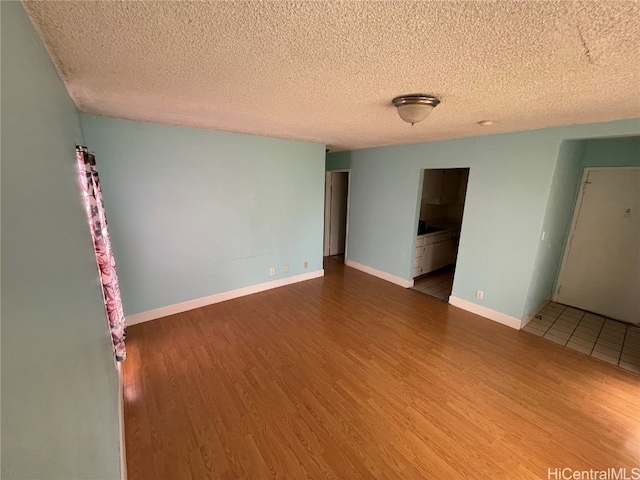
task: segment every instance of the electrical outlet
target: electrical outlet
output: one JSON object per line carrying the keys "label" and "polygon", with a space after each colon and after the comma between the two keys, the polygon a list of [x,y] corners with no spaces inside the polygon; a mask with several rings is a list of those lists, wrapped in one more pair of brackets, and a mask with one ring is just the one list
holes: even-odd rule
{"label": "electrical outlet", "polygon": [[483,299],[483,291],[481,290],[477,290],[476,294],[476,298],[481,299]]}
{"label": "electrical outlet", "polygon": [[304,263],[304,267],[305,269],[308,268],[308,261],[305,261]]}
{"label": "electrical outlet", "polygon": [[288,273],[289,269],[288,265],[284,265],[283,270],[284,273]]}
{"label": "electrical outlet", "polygon": [[270,276],[274,276],[275,274],[275,267],[274,269],[273,267],[269,269],[269,274]]}

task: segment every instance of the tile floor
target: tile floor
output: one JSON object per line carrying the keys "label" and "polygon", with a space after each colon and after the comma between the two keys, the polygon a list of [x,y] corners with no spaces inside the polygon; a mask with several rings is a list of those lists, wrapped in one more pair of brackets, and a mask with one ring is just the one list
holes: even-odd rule
{"label": "tile floor", "polygon": [[443,301],[448,302],[451,294],[454,274],[454,266],[449,266],[422,276],[415,279],[414,287],[411,289]]}
{"label": "tile floor", "polygon": [[549,302],[532,321],[525,326],[524,330],[559,344],[631,371],[640,374],[640,327],[634,326],[575,308],[556,303]]}

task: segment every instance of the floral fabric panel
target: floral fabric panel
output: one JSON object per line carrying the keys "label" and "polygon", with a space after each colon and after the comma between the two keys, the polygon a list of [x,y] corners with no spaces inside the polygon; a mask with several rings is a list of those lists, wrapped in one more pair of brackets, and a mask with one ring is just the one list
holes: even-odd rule
{"label": "floral fabric panel", "polygon": [[98,173],[96,169],[95,156],[84,147],[77,146],[76,150],[78,169],[81,181],[82,190],[93,242],[96,260],[100,275],[103,297],[116,360],[120,362],[126,358],[125,340],[126,332],[126,326],[121,299],[115,261],[107,228],[107,223]]}

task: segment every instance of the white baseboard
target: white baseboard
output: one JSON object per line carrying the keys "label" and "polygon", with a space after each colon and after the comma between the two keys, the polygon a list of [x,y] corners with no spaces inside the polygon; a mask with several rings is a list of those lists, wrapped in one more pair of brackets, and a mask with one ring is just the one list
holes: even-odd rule
{"label": "white baseboard", "polygon": [[127,480],[128,476],[127,474],[126,451],[124,421],[124,391],[123,380],[122,365],[119,361],[117,364],[118,378],[118,405],[119,427],[119,436],[120,460],[121,480]]}
{"label": "white baseboard", "polygon": [[345,258],[345,265],[357,269],[366,273],[377,277],[405,288],[409,288],[414,286],[414,281],[395,276],[386,272],[375,269],[366,265],[361,264]]}
{"label": "white baseboard", "polygon": [[454,306],[497,322],[508,326],[515,329],[522,329],[522,320],[488,308],[450,295],[449,299],[449,303]]}
{"label": "white baseboard", "polygon": [[524,328],[546,304],[550,302],[550,296],[547,296],[541,301],[539,305],[522,319],[521,328]]}
{"label": "white baseboard", "polygon": [[249,286],[187,301],[131,315],[126,317],[126,321],[127,325],[133,325],[179,313],[209,305],[276,288],[324,276],[324,270],[320,269],[315,271],[254,285]]}

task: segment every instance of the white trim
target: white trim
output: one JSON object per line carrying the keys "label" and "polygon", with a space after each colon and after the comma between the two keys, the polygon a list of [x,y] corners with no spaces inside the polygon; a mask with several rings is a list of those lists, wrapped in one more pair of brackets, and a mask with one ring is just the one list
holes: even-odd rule
{"label": "white trim", "polygon": [[122,365],[119,361],[117,364],[118,380],[118,405],[119,427],[119,437],[120,459],[121,480],[127,480],[128,476],[127,472],[126,455],[125,433],[124,422],[124,389],[123,380]]}
{"label": "white trim", "polygon": [[547,296],[541,301],[539,305],[522,319],[520,328],[524,328],[549,302],[550,300],[550,296]]}
{"label": "white trim", "polygon": [[405,288],[409,288],[414,286],[414,281],[395,276],[386,272],[375,269],[369,266],[358,263],[348,259],[345,259],[345,265],[356,269],[377,277]]}
{"label": "white trim", "polygon": [[346,221],[345,232],[345,245],[344,258],[347,259],[348,257],[349,232],[350,214],[351,189],[351,181],[352,177],[351,173],[351,169],[347,169],[347,177],[348,181],[347,190],[347,203],[346,207],[347,209],[345,223]]}
{"label": "white trim", "polygon": [[325,171],[325,192],[324,235],[323,256],[331,256],[330,247],[330,228],[331,214],[330,214],[332,199],[332,192],[330,188],[331,186],[334,173],[347,173],[347,188],[345,237],[344,258],[348,258],[348,250],[349,228],[350,212],[351,190],[351,169],[334,169]]}
{"label": "white trim", "polygon": [[494,321],[518,330],[522,328],[522,320],[471,302],[450,295],[449,299],[449,303],[454,306]]}
{"label": "white trim", "polygon": [[324,220],[323,254],[323,256],[329,256],[330,250],[330,223],[331,215],[330,217],[331,207],[331,188],[332,176],[331,171],[326,171],[325,176],[325,197]]}
{"label": "white trim", "polygon": [[304,281],[324,276],[324,270],[320,269],[315,271],[254,285],[249,286],[187,301],[139,313],[126,317],[126,321],[127,325],[133,325],[175,314],[217,303],[268,290]]}
{"label": "white trim", "polygon": [[568,259],[572,238],[574,234],[584,194],[584,185],[592,168],[584,168],[582,177],[579,186],[579,190],[574,207],[571,224],[564,249],[561,265],[554,287],[552,297],[553,301],[556,302],[558,298],[558,289],[560,286],[564,275],[565,269]]}
{"label": "white trim", "polygon": [[422,196],[424,188],[424,181],[425,173],[426,169],[420,169],[420,173],[418,185],[418,197],[414,219],[414,223],[411,247],[411,258],[409,274],[413,276],[415,268],[415,263],[414,265],[416,246],[420,219],[420,215],[422,211]]}

